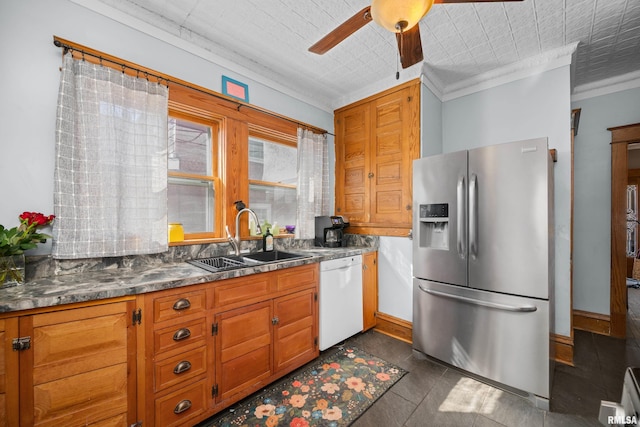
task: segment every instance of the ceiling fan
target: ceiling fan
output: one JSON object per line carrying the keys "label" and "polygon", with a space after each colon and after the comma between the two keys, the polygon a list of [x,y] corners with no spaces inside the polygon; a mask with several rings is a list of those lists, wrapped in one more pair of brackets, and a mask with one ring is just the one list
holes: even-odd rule
{"label": "ceiling fan", "polygon": [[523,0],[372,0],[371,5],[364,8],[310,47],[309,51],[320,55],[325,53],[372,20],[388,30],[395,33],[399,51],[402,68],[407,68],[423,60],[423,55],[419,27],[418,23],[426,14],[434,3],[440,3],[447,4],[456,3],[521,1]]}

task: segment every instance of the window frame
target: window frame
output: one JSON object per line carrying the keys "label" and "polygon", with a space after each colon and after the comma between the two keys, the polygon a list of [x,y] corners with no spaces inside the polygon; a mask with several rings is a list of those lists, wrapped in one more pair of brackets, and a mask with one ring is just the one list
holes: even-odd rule
{"label": "window frame", "polygon": [[[235,221],[236,211],[233,202],[237,200],[248,200],[249,189],[248,178],[248,138],[249,130],[260,133],[262,138],[273,141],[297,144],[297,128],[302,127],[320,133],[327,133],[324,129],[292,119],[286,116],[234,98],[161,72],[54,35],[54,43],[62,48],[62,55],[68,51],[76,58],[103,65],[133,76],[143,76],[151,81],[168,86],[169,90],[168,116],[171,109],[179,105],[178,111],[199,114],[219,120],[220,126],[218,132],[218,148],[220,155],[218,166],[219,187],[216,191],[216,200],[219,193],[220,205],[216,207],[219,211],[215,221],[220,221],[218,237],[193,238],[188,234],[183,242],[170,242],[169,246],[201,244],[227,242],[224,225],[229,226],[231,234],[235,233]],[[260,236],[249,236],[247,216],[241,216],[241,224],[240,237],[244,239],[260,239]]]}
{"label": "window frame", "polygon": [[223,226],[222,221],[223,215],[223,211],[222,207],[225,200],[222,191],[223,184],[220,175],[221,165],[224,155],[220,149],[221,145],[220,142],[222,133],[223,119],[214,115],[209,112],[192,108],[173,102],[169,102],[168,111],[168,117],[192,122],[211,128],[211,151],[210,153],[212,161],[211,168],[211,175],[203,175],[181,172],[176,172],[168,169],[167,174],[167,179],[174,178],[192,180],[207,181],[212,183],[214,194],[214,206],[212,207],[213,217],[213,225],[214,231],[209,232],[205,231],[193,233],[185,233],[184,237],[184,241],[188,241],[206,239],[214,239],[223,237]]}
{"label": "window frame", "polygon": [[[284,145],[296,149],[296,154],[298,149],[297,138],[297,131],[295,135],[289,135],[282,133],[275,134],[273,131],[265,131],[265,129],[261,127],[249,125],[248,145],[250,143],[250,139],[253,138],[258,139],[265,142]],[[297,190],[297,184],[286,184],[269,181],[255,180],[248,178],[248,183],[247,188],[249,189],[251,185],[254,185],[266,187],[277,187]],[[273,235],[279,237],[294,237],[290,234],[282,234],[277,230],[271,230]],[[249,157],[247,157],[247,168],[249,161]],[[249,208],[251,205],[250,200],[249,202]]]}

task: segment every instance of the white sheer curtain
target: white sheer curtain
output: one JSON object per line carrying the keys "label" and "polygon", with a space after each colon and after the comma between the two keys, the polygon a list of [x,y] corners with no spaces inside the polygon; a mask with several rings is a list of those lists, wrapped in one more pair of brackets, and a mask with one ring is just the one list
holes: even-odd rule
{"label": "white sheer curtain", "polygon": [[327,140],[326,135],[316,134],[308,130],[299,128],[297,132],[298,169],[297,174],[297,221],[295,238],[304,239],[313,239],[315,234],[315,215],[329,215],[329,185]]}
{"label": "white sheer curtain", "polygon": [[165,86],[139,78],[128,76],[118,70],[74,59],[68,53],[64,59],[59,91],[56,130],[56,150],[54,184],[54,211],[56,218],[53,229],[52,254],[54,258],[66,259],[158,253],[167,250],[167,110],[168,90]]}

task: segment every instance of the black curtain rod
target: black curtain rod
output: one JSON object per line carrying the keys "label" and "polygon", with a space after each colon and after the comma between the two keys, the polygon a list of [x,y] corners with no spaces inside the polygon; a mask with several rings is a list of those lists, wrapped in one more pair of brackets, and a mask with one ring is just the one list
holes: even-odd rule
{"label": "black curtain rod", "polygon": [[[86,55],[99,59],[101,65],[103,60],[122,67],[122,71],[129,69],[135,71],[139,74],[141,73],[146,77],[152,77],[158,80],[158,82],[165,81],[167,86],[170,82],[199,92],[208,95],[227,101],[237,103],[237,112],[243,107],[251,109],[255,111],[269,115],[273,117],[287,121],[301,127],[308,129],[313,128],[307,125],[286,117],[281,116],[268,111],[253,107],[249,104],[241,103],[231,100],[229,98],[219,95],[212,91],[206,91],[194,86],[180,82],[171,80],[153,73],[133,67],[127,64],[103,57],[94,53],[85,51],[76,47],[64,43],[54,38],[53,42],[55,46],[64,49],[64,53],[71,51],[79,52],[83,57]],[[323,130],[324,134],[335,136],[335,135]],[[322,129],[314,128],[320,130]]]}

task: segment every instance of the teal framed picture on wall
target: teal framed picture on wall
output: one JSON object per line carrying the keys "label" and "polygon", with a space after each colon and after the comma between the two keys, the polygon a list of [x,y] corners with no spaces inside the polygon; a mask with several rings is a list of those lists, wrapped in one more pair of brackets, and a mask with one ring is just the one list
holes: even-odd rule
{"label": "teal framed picture on wall", "polygon": [[222,94],[233,97],[245,102],[249,104],[249,89],[247,84],[238,81],[230,78],[226,76],[222,76]]}

